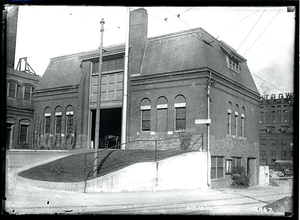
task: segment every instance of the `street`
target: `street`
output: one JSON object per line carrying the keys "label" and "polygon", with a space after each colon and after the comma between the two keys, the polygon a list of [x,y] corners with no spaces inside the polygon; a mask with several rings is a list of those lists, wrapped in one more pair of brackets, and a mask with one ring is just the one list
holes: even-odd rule
{"label": "street", "polygon": [[[43,189],[20,183],[13,176],[25,167],[44,162],[39,159],[30,159],[29,153],[23,153],[27,156],[28,160],[17,160],[18,164],[13,165],[12,162],[21,157],[22,153],[16,152],[9,152],[7,156],[7,178],[6,199],[5,203],[6,207],[5,211],[9,214],[14,214],[18,215],[27,214],[175,214],[206,215],[285,215],[285,213],[270,209],[262,209],[262,207],[288,196],[292,196],[292,180],[279,181],[279,186],[273,186],[261,187],[257,186],[246,189],[232,189],[228,188],[216,189],[209,188],[193,190],[179,190],[140,192],[102,193],[89,194],[85,193],[60,191]],[[41,155],[47,155],[48,161],[68,155],[68,152],[60,153],[39,152],[38,154],[32,153],[33,157],[47,158]]]}

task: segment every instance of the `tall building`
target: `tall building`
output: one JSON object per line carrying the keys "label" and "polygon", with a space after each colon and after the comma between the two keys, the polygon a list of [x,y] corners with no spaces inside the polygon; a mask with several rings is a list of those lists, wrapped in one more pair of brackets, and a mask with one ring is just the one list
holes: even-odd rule
{"label": "tall building", "polygon": [[268,96],[262,97],[262,99],[259,108],[259,115],[260,129],[259,133],[260,145],[260,163],[270,165],[277,160],[293,160],[293,147],[294,142],[293,137],[293,111],[294,97],[292,93],[284,94],[280,94],[276,97],[275,93],[269,97]]}
{"label": "tall building", "polygon": [[[160,149],[169,149],[179,144],[178,135],[183,132],[190,133],[203,137],[201,151],[209,151],[211,156],[210,174],[213,185],[230,185],[232,166],[243,165],[251,176],[251,185],[257,184],[259,155],[258,116],[258,108],[260,96],[247,65],[247,60],[224,42],[218,40],[202,28],[193,29],[150,38],[147,37],[148,21],[147,11],[143,9],[138,9],[131,12],[130,16],[128,96],[125,149],[143,149],[151,147],[145,142],[167,138],[174,138],[160,145]],[[35,105],[36,130],[39,148],[52,149],[92,148],[95,140],[95,114],[98,84],[99,50],[52,58],[50,63],[40,82],[34,91]],[[125,44],[104,47],[102,66],[100,140],[106,139],[110,137],[120,138],[122,122],[122,101],[124,74],[124,62]],[[140,144],[137,140],[143,140],[145,144]]]}

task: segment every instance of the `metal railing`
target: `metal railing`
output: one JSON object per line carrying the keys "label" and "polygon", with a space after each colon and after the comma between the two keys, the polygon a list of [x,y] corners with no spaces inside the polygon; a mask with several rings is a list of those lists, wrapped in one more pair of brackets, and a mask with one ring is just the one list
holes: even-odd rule
{"label": "metal railing", "polygon": [[[186,134],[179,134],[179,136],[170,138],[147,140],[142,139],[130,141],[123,144],[126,145],[126,149],[120,149],[122,144],[119,144],[101,149],[98,149],[97,151],[85,153],[84,164],[84,176],[86,176],[85,181],[89,179],[95,172],[100,173],[101,169],[113,152],[118,151],[126,151],[126,158],[122,158],[118,163],[117,160],[115,165],[122,166],[122,163],[126,163],[126,165],[130,165],[134,163],[150,161],[156,162],[165,158],[177,155],[188,152],[195,151],[203,151],[203,134],[197,133],[187,135]],[[96,168],[94,164],[94,160],[100,160],[97,164]],[[176,147],[168,147],[174,145]],[[126,161],[121,161],[123,159]]]}

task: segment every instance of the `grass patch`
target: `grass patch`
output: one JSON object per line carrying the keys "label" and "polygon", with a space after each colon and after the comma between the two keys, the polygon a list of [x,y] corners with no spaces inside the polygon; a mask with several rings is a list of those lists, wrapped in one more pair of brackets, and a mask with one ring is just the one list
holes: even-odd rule
{"label": "grass patch", "polygon": [[[94,154],[92,153],[87,154],[87,165],[85,165],[90,167],[86,171],[84,165],[85,163],[85,153],[79,153],[81,154],[76,154],[65,157],[45,164],[37,166],[27,170],[20,172],[19,175],[26,178],[37,180],[55,182],[78,182],[83,181],[87,178],[88,173],[92,171],[93,162]],[[171,150],[157,151],[157,154],[155,156],[155,151],[147,150],[104,150],[99,153],[98,165],[97,169],[98,177],[123,168],[130,165],[141,162],[146,162],[155,161],[155,157],[158,160],[164,159],[170,157],[184,153],[188,152],[190,151],[175,150]],[[90,173],[90,177],[87,179],[94,179],[92,173]]]}

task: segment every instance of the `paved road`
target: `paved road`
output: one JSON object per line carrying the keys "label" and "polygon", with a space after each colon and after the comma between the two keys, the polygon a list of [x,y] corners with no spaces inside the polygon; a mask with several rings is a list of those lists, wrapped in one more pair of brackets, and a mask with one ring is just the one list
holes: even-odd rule
{"label": "paved road", "polygon": [[258,209],[287,196],[291,196],[292,188],[291,180],[281,181],[278,187],[271,186],[265,187],[251,187],[247,189],[222,189],[216,190],[211,188],[192,190],[177,190],[146,192],[97,193],[91,194],[49,190],[34,187],[17,182],[13,174],[17,172],[27,164],[26,166],[41,163],[47,158],[48,161],[68,155],[70,153],[55,153],[51,156],[44,157],[45,153],[34,154],[39,157],[31,160],[27,153],[28,161],[18,162],[22,165],[15,166],[10,163],[21,157],[19,153],[9,153],[8,158],[7,182],[6,197],[6,211],[10,214],[92,214],[165,214],[220,215],[284,215],[284,212],[266,212],[272,210],[261,210]]}

